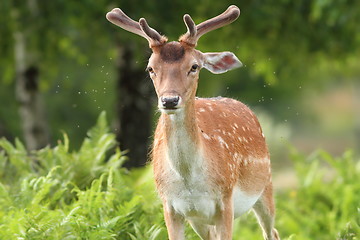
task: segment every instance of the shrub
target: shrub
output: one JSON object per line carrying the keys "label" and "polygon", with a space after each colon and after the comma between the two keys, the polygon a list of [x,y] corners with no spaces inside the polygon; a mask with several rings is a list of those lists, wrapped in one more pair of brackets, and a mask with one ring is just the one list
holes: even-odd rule
{"label": "shrub", "polygon": [[150,171],[145,169],[140,173],[146,176],[128,172],[120,167],[125,158],[121,151],[115,148],[116,144],[114,135],[108,132],[105,114],[103,112],[98,119],[96,126],[90,130],[79,151],[69,152],[69,140],[64,133],[64,139],[54,148],[47,147],[41,150],[28,153],[22,144],[18,141],[13,145],[4,139],[0,140],[0,146],[3,150],[0,155],[0,207],[0,239],[145,239],[166,239],[166,233],[160,208],[160,203],[153,189]]}
{"label": "shrub", "polygon": [[294,151],[292,155],[298,180],[298,188],[290,191],[284,192],[278,195],[278,225],[283,235],[287,236],[292,235],[291,239],[331,239],[348,240],[357,239],[360,235],[360,161],[353,155],[352,151],[347,151],[341,157],[335,158],[323,150],[319,150],[307,157],[306,157]]}
{"label": "shrub", "polygon": [[[38,151],[28,152],[18,139],[13,144],[4,139],[0,139],[0,197],[0,239],[45,239],[58,240],[82,239],[159,240],[168,239],[163,217],[161,204],[155,192],[151,171],[149,167],[130,172],[120,167],[127,157],[116,147],[115,136],[108,131],[105,113],[101,113],[96,124],[89,132],[78,151],[70,151],[70,142],[66,133],[54,148],[47,147]],[[292,155],[299,186],[290,190],[281,190],[277,195],[277,218],[276,225],[282,238],[294,240],[323,239],[354,240],[360,237],[360,162],[350,150],[341,157],[336,158],[321,150],[307,157],[300,154],[293,149]],[[247,214],[236,221],[234,229],[234,239],[261,239],[261,231],[253,215]],[[191,229],[187,227],[187,239],[199,239]]]}

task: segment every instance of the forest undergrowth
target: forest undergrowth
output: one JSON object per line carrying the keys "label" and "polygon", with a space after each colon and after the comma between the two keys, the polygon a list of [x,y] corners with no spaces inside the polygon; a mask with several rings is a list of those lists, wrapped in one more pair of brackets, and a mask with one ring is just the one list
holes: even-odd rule
{"label": "forest undergrowth", "polygon": [[[154,187],[150,165],[142,169],[128,171],[120,166],[128,160],[123,152],[116,147],[115,135],[109,131],[105,113],[101,113],[95,126],[90,129],[80,148],[76,150],[71,150],[70,141],[66,134],[54,147],[47,147],[38,151],[28,152],[19,140],[12,143],[4,139],[0,139],[0,239],[10,240],[15,239],[52,239],[56,240],[85,239],[96,240],[100,239],[143,240],[168,239],[163,217],[161,204]],[[292,148],[289,153],[294,165],[294,171],[298,184],[294,189],[279,190],[276,194],[277,210],[276,226],[283,239],[295,240],[324,239],[354,240],[360,237],[360,159],[349,150],[340,157],[334,157],[321,149],[306,157]],[[235,222],[233,239],[262,239],[262,234],[254,216],[250,211]],[[199,239],[189,227],[187,227],[187,239]]]}

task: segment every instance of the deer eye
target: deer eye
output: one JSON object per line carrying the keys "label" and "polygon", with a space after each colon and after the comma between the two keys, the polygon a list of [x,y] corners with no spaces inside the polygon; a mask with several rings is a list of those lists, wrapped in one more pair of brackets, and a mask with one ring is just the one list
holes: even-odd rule
{"label": "deer eye", "polygon": [[153,74],[154,73],[154,69],[151,67],[147,67],[146,71],[150,73],[151,74]]}
{"label": "deer eye", "polygon": [[195,64],[193,65],[192,66],[190,70],[192,72],[196,72],[198,70],[199,66],[200,65]]}

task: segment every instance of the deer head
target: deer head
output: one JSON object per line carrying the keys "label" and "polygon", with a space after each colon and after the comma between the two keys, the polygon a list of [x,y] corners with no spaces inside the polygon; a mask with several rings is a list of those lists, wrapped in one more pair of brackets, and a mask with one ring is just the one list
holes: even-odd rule
{"label": "deer head", "polygon": [[152,50],[152,54],[149,60],[147,68],[154,85],[158,98],[158,107],[162,112],[170,114],[174,113],[190,104],[194,98],[196,92],[200,69],[204,68],[215,74],[220,74],[242,65],[236,56],[230,52],[203,53],[195,49],[197,42],[201,36],[208,32],[229,24],[237,19],[240,14],[239,8],[235,6],[230,6],[225,12],[215,17],[196,25],[192,19],[188,14],[184,15],[183,19],[187,28],[187,32],[179,38],[179,41],[167,42],[167,38],[161,35],[149,26],[143,17],[137,22],[131,19],[118,8],[114,9],[106,15],[107,19],[114,24],[124,29],[147,39]]}

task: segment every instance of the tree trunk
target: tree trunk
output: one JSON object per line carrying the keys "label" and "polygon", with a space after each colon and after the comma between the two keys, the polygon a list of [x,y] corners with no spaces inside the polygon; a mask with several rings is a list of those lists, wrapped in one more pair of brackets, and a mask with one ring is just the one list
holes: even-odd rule
{"label": "tree trunk", "polygon": [[38,86],[39,69],[35,66],[29,66],[27,62],[27,56],[25,38],[24,33],[20,31],[17,31],[14,36],[15,40],[15,59],[16,71],[15,92],[16,98],[19,104],[19,113],[22,127],[23,135],[27,149],[32,150],[39,149],[46,146],[49,142],[49,132],[47,122],[44,117],[43,104],[39,91]]}
{"label": "tree trunk", "polygon": [[144,166],[147,161],[149,142],[149,137],[151,133],[152,105],[151,97],[152,95],[152,87],[146,79],[145,68],[146,67],[137,65],[134,58],[134,47],[130,42],[130,44],[119,46],[119,57],[117,65],[118,73],[117,95],[118,95],[117,111],[119,122],[119,130],[117,133],[117,140],[119,141],[121,150],[128,150],[129,161],[125,162],[124,166],[128,168],[139,167]]}
{"label": "tree trunk", "polygon": [[[46,146],[49,142],[49,130],[45,116],[43,101],[39,92],[39,70],[37,62],[35,59],[36,54],[36,49],[28,49],[30,48],[27,43],[38,34],[35,26],[39,16],[39,10],[37,0],[27,0],[25,5],[19,5],[12,15],[17,30],[14,33],[14,43],[15,65],[16,72],[15,87],[15,93],[16,99],[19,104],[19,112],[22,129],[26,147],[30,150],[39,149]],[[22,16],[27,13],[31,18],[27,18],[27,22],[23,22]]]}

